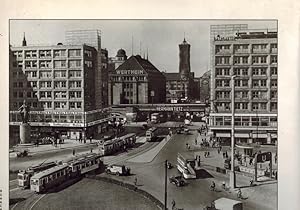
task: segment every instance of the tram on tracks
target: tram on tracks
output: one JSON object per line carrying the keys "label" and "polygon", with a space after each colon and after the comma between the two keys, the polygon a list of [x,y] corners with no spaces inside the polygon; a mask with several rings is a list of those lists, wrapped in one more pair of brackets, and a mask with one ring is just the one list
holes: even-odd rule
{"label": "tram on tracks", "polygon": [[136,142],[136,134],[134,133],[130,133],[121,137],[115,138],[107,141],[103,141],[99,144],[99,148],[100,154],[104,156],[107,155],[113,154],[119,151],[126,150],[126,149],[134,146]]}
{"label": "tram on tracks", "polygon": [[96,170],[104,164],[101,160],[101,155],[93,153],[86,154],[74,157],[61,164],[48,169],[42,171],[33,175],[30,180],[30,189],[35,192],[40,193],[48,191],[48,190],[60,185],[69,180],[75,178],[79,177],[89,172]]}
{"label": "tram on tracks", "polygon": [[152,141],[157,138],[158,134],[158,129],[157,127],[153,127],[149,129],[146,131],[146,141]]}
{"label": "tram on tracks", "polygon": [[53,167],[58,165],[58,163],[56,162],[46,162],[48,163],[43,163],[39,165],[33,166],[30,167],[24,170],[20,170],[17,175],[18,185],[20,187],[24,188],[29,188],[30,186],[30,178],[35,174],[39,172]]}

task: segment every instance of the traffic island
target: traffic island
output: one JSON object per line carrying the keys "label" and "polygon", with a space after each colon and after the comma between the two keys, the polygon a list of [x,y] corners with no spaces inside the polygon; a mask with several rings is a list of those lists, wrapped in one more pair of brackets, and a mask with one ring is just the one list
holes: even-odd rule
{"label": "traffic island", "polygon": [[144,190],[143,190],[132,184],[121,181],[110,177],[96,176],[94,177],[88,177],[88,178],[106,182],[109,183],[115,184],[125,188],[129,190],[140,194],[145,198],[149,200],[155,204],[160,210],[164,209],[164,204],[161,202],[156,198],[152,195]]}

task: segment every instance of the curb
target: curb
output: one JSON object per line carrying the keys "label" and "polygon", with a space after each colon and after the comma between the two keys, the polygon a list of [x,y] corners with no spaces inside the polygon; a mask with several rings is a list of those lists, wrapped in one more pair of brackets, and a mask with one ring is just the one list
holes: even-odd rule
{"label": "curb", "polygon": [[[79,145],[71,147],[58,148],[52,149],[42,150],[44,151],[30,152],[29,150],[28,154],[32,156],[40,153],[45,153],[43,152],[47,153],[53,151],[60,151],[70,149],[76,148],[85,147],[96,145],[96,143],[92,143],[92,144]],[[15,157],[8,157],[11,158],[17,158],[17,154]],[[14,154],[14,153],[16,154],[17,152],[11,153],[9,154]]]}
{"label": "curb", "polygon": [[152,195],[146,191],[141,189],[140,189],[134,185],[124,182],[117,180],[113,178],[107,177],[89,177],[87,178],[103,181],[109,183],[115,184],[125,188],[129,190],[140,194],[145,198],[149,200],[155,204],[159,209],[163,210],[164,208],[164,204]]}

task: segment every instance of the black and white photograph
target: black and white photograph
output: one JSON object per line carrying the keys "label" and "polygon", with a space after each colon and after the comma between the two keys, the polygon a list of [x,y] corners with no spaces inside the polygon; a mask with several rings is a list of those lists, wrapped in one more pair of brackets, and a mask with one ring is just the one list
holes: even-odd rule
{"label": "black and white photograph", "polygon": [[89,210],[93,209],[114,210],[199,210],[274,210],[278,209],[278,103],[278,63],[278,19],[272,19],[9,19],[9,144],[9,210],[53,210],[74,209]]}

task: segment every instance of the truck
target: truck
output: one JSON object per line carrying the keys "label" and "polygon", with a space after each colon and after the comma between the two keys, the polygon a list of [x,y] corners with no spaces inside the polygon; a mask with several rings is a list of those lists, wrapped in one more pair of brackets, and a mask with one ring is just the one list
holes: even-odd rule
{"label": "truck", "polygon": [[123,165],[109,165],[105,170],[105,171],[107,174],[111,174],[119,176],[121,175],[124,176],[130,175],[130,168],[126,167]]}

